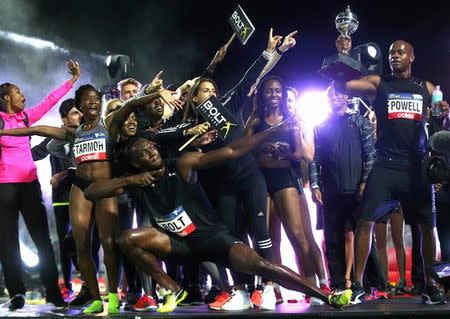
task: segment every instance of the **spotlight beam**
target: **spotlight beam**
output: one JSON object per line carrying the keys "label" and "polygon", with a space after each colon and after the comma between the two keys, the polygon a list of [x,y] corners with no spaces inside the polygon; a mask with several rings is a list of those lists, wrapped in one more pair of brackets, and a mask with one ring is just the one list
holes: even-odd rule
{"label": "spotlight beam", "polygon": [[58,46],[54,43],[50,41],[44,40],[38,38],[30,37],[23,35],[11,32],[5,31],[0,30],[0,38],[12,41],[18,43],[27,45],[39,49],[50,49],[50,50],[62,53],[69,53],[68,50]]}

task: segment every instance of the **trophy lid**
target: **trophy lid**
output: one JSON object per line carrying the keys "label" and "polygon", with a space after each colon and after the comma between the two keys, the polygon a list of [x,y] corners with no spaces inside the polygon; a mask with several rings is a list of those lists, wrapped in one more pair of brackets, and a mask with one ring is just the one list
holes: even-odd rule
{"label": "trophy lid", "polygon": [[350,10],[350,6],[347,6],[346,10],[340,13],[336,16],[335,21],[336,29],[344,36],[348,36],[355,32],[357,30],[359,23],[357,16]]}

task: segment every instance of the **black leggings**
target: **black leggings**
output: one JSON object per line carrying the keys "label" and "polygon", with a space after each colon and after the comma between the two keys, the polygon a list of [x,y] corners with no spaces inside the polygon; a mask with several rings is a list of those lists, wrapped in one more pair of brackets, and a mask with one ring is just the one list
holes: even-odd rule
{"label": "black leggings", "polygon": [[[118,197],[119,221],[119,233],[127,229],[133,228],[133,221],[134,211],[133,207],[132,200],[126,193]],[[127,257],[121,252],[120,257],[122,262],[123,270],[128,286],[128,292],[131,293],[140,294],[142,287],[135,265],[131,263]]]}
{"label": "black leggings", "polygon": [[0,205],[1,209],[0,220],[0,258],[3,268],[5,279],[5,284],[11,297],[17,294],[25,294],[25,289],[22,274],[22,265],[19,247],[18,225],[19,211],[22,215],[29,233],[37,249],[39,258],[39,270],[41,280],[46,289],[47,296],[54,299],[59,292],[58,283],[58,272],[54,253],[49,234],[49,229],[46,210],[43,202],[41,190],[39,182],[36,180],[29,183],[4,183],[0,184]]}
{"label": "black leggings", "polygon": [[[226,225],[232,232],[236,236],[246,242],[244,238],[246,235],[244,232],[245,225],[247,225],[254,244],[253,246],[260,256],[272,262],[273,258],[273,247],[269,236],[266,218],[267,200],[267,189],[265,179],[259,169],[254,169],[252,173],[245,177],[228,184],[220,189],[219,193],[215,197],[213,201],[214,206],[217,208],[222,224]],[[233,274],[235,284],[241,284],[243,281],[248,282],[248,276],[244,276]],[[244,219],[242,212],[243,208],[246,215]]]}
{"label": "black leggings", "polygon": [[55,218],[56,230],[58,238],[59,243],[60,263],[63,275],[64,283],[65,287],[72,290],[71,281],[71,275],[72,271],[71,262],[70,256],[65,252],[63,244],[64,239],[67,235],[70,229],[69,210],[69,205],[63,205],[61,206],[55,206],[53,207]]}

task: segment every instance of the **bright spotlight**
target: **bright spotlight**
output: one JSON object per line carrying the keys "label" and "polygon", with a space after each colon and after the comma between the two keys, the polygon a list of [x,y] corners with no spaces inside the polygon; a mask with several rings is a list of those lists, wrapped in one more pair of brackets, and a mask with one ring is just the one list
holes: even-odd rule
{"label": "bright spotlight", "polygon": [[378,52],[376,48],[374,46],[370,45],[367,48],[368,53],[371,57],[375,59],[377,56]]}
{"label": "bright spotlight", "polygon": [[299,98],[297,102],[297,106],[296,111],[298,117],[305,123],[313,127],[321,125],[329,116],[331,112],[331,108],[328,102],[327,96],[325,91],[305,91]]}
{"label": "bright spotlight", "polygon": [[356,53],[361,64],[364,65],[367,70],[366,74],[382,74],[382,66],[381,49],[376,43],[372,42],[368,42],[357,46],[351,51]]}
{"label": "bright spotlight", "polygon": [[39,261],[39,257],[30,249],[24,244],[23,245],[22,241],[19,241],[21,257],[22,261],[24,262],[26,266],[30,267],[34,267],[38,265]]}
{"label": "bright spotlight", "polygon": [[110,66],[110,65],[112,61],[112,56],[110,55],[109,54],[106,58],[105,62],[107,67]]}

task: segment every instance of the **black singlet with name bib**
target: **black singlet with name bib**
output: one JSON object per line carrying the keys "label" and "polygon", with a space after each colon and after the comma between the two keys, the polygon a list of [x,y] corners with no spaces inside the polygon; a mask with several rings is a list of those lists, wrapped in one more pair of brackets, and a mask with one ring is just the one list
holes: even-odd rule
{"label": "black singlet with name bib", "polygon": [[197,233],[214,229],[216,222],[215,213],[204,192],[199,183],[190,184],[185,181],[175,166],[175,160],[169,160],[165,162],[165,173],[159,180],[155,182],[155,187],[145,188],[141,193],[141,199],[145,209],[149,213],[154,224],[168,232],[182,237],[189,236],[195,236]]}
{"label": "black singlet with name bib", "polygon": [[413,161],[423,159],[426,155],[426,137],[424,129],[424,123],[426,120],[426,111],[431,102],[431,97],[426,86],[426,82],[414,77],[406,79],[390,76],[381,77],[374,103],[374,109],[377,116],[378,124],[378,136],[376,145],[377,153],[377,160],[383,164],[391,163],[394,166],[407,166]]}

